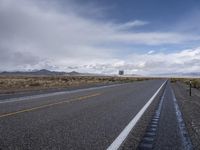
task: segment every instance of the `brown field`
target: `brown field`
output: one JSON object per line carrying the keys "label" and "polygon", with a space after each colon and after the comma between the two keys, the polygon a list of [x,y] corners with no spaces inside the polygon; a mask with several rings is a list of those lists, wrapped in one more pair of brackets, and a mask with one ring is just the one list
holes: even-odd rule
{"label": "brown field", "polygon": [[179,81],[187,84],[188,86],[190,82],[191,81],[193,89],[194,88],[200,89],[200,78],[173,78],[172,77],[171,82],[175,82]]}
{"label": "brown field", "polygon": [[97,77],[91,76],[0,76],[0,93],[11,93],[21,91],[35,90],[39,90],[55,88],[62,88],[71,86],[72,87],[80,86],[85,85],[106,84],[117,83],[132,82],[136,81],[147,80],[147,78],[135,77],[117,77],[95,76]]}

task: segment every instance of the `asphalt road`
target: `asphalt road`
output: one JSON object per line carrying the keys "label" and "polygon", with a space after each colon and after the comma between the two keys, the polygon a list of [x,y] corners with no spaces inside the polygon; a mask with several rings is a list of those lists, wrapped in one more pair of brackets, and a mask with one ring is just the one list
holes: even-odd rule
{"label": "asphalt road", "polygon": [[30,96],[42,94],[53,93],[58,92],[69,91],[73,91],[79,89],[84,89],[88,88],[97,87],[108,85],[116,84],[118,83],[95,83],[97,84],[92,84],[76,86],[72,86],[60,88],[43,89],[31,91],[30,90],[17,92],[11,93],[13,92],[9,93],[6,93],[8,94],[4,93],[0,94],[0,101],[6,99],[13,98],[17,98],[26,96]]}
{"label": "asphalt road", "polygon": [[83,149],[91,150],[96,149],[106,149],[115,139],[119,134],[141,109],[158,89],[165,80],[147,80],[149,81],[144,81],[100,88],[96,88],[88,90],[78,90],[80,91],[62,93],[53,95],[53,94],[42,96],[18,99],[2,100],[0,102],[0,149],[6,150],[9,149],[16,150],[43,149],[41,150],[50,149]]}
{"label": "asphalt road", "polygon": [[165,150],[174,149],[179,150],[183,150],[185,149],[183,143],[181,139],[180,128],[179,130],[178,122],[176,114],[176,111],[174,106],[173,97],[171,89],[169,82],[166,86],[165,92],[163,96],[164,96],[163,104],[161,112],[161,116],[159,120],[159,124],[158,131],[155,143],[154,149],[156,150],[161,149]]}
{"label": "asphalt road", "polygon": [[171,87],[171,85],[169,81],[168,84],[166,86],[165,92],[163,96],[164,97],[163,101],[163,105],[161,111],[161,115],[159,121],[158,131],[155,143],[154,149],[156,150],[160,149],[167,150],[173,149],[180,150],[193,150],[193,146],[186,127],[185,124],[185,120],[183,120],[183,115],[178,104],[173,90]]}
{"label": "asphalt road", "polygon": [[172,88],[170,82],[167,82],[165,87],[164,92],[155,112],[153,117],[147,128],[143,138],[138,148],[140,150],[148,150],[146,149],[153,150],[193,150],[193,146],[186,127],[185,124],[185,120],[183,120],[183,116],[178,104]]}

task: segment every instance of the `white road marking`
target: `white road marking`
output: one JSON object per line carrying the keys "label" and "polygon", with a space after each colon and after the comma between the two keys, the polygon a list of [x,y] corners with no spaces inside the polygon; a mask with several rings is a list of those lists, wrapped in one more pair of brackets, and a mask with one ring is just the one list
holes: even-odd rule
{"label": "white road marking", "polygon": [[43,98],[51,96],[55,96],[59,95],[70,94],[79,92],[88,91],[99,89],[105,88],[114,87],[126,84],[131,84],[129,83],[125,83],[123,84],[118,84],[110,85],[95,87],[88,88],[75,90],[71,91],[54,92],[52,93],[42,94],[30,96],[27,96],[16,98],[5,99],[1,101],[0,100],[0,104],[15,102],[28,100],[32,99],[32,100],[34,99]]}
{"label": "white road marking", "polygon": [[118,136],[113,142],[107,149],[108,150],[118,150],[131,131],[139,120],[149,106],[158,94],[167,81],[165,81],[155,93],[150,99],[137,114],[129,123]]}

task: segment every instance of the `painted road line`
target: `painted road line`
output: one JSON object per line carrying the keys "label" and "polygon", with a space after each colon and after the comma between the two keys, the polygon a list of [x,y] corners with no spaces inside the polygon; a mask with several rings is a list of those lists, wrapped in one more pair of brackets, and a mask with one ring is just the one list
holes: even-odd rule
{"label": "painted road line", "polygon": [[119,86],[127,84],[131,84],[129,83],[126,83],[122,84],[117,84],[104,86],[96,87],[87,88],[83,89],[79,89],[71,91],[56,92],[52,93],[42,94],[30,96],[27,96],[16,98],[5,99],[0,101],[0,104],[15,102],[23,101],[32,99],[32,100],[34,99],[43,98],[51,96],[55,96],[59,95],[70,94],[81,92],[87,91],[91,91],[93,90],[107,88]]}
{"label": "painted road line", "polygon": [[163,86],[164,86],[167,81],[165,81],[160,87],[149,100],[137,114],[129,123],[118,136],[113,142],[107,149],[108,150],[118,150],[131,131],[142,116],[146,110],[150,105],[155,98],[161,90]]}
{"label": "painted road line", "polygon": [[7,114],[2,114],[1,113],[0,118],[11,116],[15,116],[15,115],[27,112],[35,111],[36,110],[45,108],[54,106],[66,103],[69,103],[82,100],[94,97],[101,95],[100,93],[96,93],[94,94],[88,95],[79,97],[64,101],[53,103],[48,104],[39,106],[26,109],[20,110],[15,112],[5,113]]}

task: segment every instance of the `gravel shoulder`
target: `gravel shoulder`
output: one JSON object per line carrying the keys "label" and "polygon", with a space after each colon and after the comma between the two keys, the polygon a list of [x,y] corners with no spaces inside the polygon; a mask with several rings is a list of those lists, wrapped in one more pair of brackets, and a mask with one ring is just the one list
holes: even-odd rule
{"label": "gravel shoulder", "polygon": [[191,138],[194,149],[199,150],[200,148],[200,91],[196,89],[192,89],[192,96],[189,96],[189,90],[187,85],[183,83],[179,82],[172,83],[172,85],[176,98],[178,102],[180,108],[183,115],[183,118],[185,122],[187,129]]}

